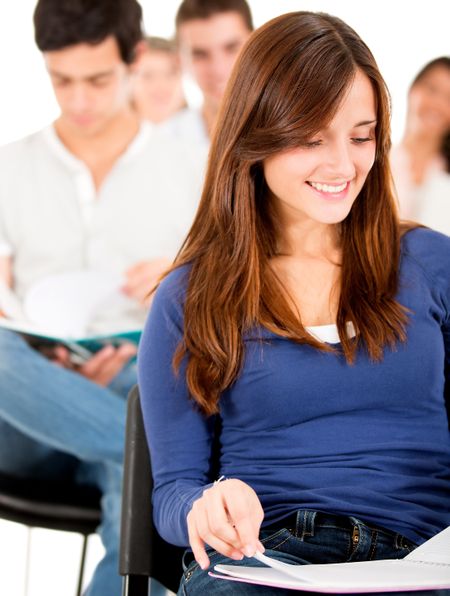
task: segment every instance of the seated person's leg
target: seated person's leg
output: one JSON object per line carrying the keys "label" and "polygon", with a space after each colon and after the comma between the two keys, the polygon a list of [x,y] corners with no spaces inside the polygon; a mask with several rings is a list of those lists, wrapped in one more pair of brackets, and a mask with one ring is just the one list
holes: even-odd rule
{"label": "seated person's leg", "polygon": [[72,455],[82,460],[95,462],[110,461],[122,464],[126,407],[124,399],[107,388],[97,385],[73,371],[61,367],[51,362],[34,350],[16,333],[0,329],[0,418],[33,439],[55,449]]}
{"label": "seated person's leg", "polygon": [[4,420],[0,419],[0,472],[15,476],[27,478],[41,478],[73,481],[74,475],[79,465],[79,460],[72,456],[53,449],[23,434]]}
{"label": "seated person's leg", "polygon": [[[13,474],[39,476],[71,475],[76,472],[75,478],[78,482],[97,486],[102,492],[102,521],[99,531],[106,550],[105,557],[97,568],[88,592],[89,596],[120,596],[122,580],[118,574],[118,557],[121,487],[125,419],[125,402],[124,397],[136,380],[133,366],[128,367],[110,384],[118,393],[95,384],[72,371],[57,366],[34,350],[17,334],[0,329],[0,470]],[[14,456],[10,457],[13,448]]]}
{"label": "seated person's leg", "polygon": [[98,531],[106,551],[104,557],[95,570],[87,595],[98,596],[108,595],[117,596],[121,593],[121,579],[118,574],[118,555],[122,467],[118,464],[110,463],[86,464],[69,455],[54,450],[31,439],[0,419],[0,471],[20,477],[58,479],[99,488],[102,493],[102,521]]}
{"label": "seated person's leg", "polygon": [[116,464],[107,462],[103,464],[91,464],[81,463],[76,476],[78,483],[97,486],[102,491],[102,521],[97,531],[105,548],[105,555],[96,567],[93,577],[85,596],[119,596],[121,592],[122,580],[118,572],[118,558],[120,531],[122,476],[122,467]]}

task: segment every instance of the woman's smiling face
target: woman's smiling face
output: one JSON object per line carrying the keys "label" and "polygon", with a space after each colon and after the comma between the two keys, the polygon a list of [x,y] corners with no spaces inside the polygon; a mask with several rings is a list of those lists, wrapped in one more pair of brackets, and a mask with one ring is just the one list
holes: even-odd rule
{"label": "woman's smiling face", "polygon": [[371,83],[366,75],[358,70],[342,102],[329,126],[311,138],[307,144],[272,155],[264,160],[263,165],[265,179],[282,222],[288,224],[310,220],[323,224],[338,224],[346,218],[364,183],[375,159],[376,145],[375,135],[376,119],[376,99]]}

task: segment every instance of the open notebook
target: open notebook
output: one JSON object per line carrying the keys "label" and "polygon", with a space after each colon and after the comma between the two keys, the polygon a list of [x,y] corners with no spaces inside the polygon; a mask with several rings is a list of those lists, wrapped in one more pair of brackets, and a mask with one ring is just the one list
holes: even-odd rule
{"label": "open notebook", "polygon": [[395,559],[333,564],[299,565],[287,564],[258,553],[254,556],[268,567],[258,567],[230,565],[216,565],[210,575],[217,578],[290,589],[330,593],[354,593],[425,590],[430,589],[450,589],[450,526],[426,542],[402,559]]}
{"label": "open notebook", "polygon": [[77,271],[50,276],[39,281],[30,288],[22,302],[4,282],[0,279],[0,310],[6,315],[0,318],[0,326],[21,333],[33,347],[40,348],[57,344],[65,345],[72,354],[72,360],[79,364],[88,359],[97,351],[107,344],[119,345],[124,342],[138,343],[141,333],[141,329],[127,329],[100,334],[88,332],[91,322],[105,307],[123,309],[135,307],[134,302],[119,290],[123,282],[121,276],[109,273],[94,271]]}

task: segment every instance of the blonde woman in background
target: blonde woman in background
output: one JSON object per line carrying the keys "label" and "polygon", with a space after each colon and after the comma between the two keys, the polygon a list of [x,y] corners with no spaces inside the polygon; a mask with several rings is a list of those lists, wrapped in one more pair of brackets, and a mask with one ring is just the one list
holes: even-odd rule
{"label": "blonde woman in background", "polygon": [[426,64],[414,79],[409,92],[407,117],[404,135],[400,144],[392,150],[391,163],[402,217],[415,220],[437,230],[450,235],[450,57],[442,56],[437,58]]}
{"label": "blonde woman in background", "polygon": [[135,109],[141,118],[156,124],[162,123],[187,106],[182,85],[182,75],[175,43],[170,40],[158,37],[148,37],[142,42],[140,54],[136,62],[134,75],[132,83],[132,102]]}

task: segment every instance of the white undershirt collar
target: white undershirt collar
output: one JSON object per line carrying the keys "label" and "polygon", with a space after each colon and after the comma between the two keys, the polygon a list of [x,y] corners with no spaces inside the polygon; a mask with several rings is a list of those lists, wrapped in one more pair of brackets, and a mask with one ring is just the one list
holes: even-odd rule
{"label": "white undershirt collar", "polygon": [[[334,344],[340,343],[340,338],[338,333],[337,324],[328,324],[330,325],[307,326],[304,328],[317,339],[325,343]],[[347,334],[350,339],[356,335],[354,327],[352,322],[348,322],[346,325]]]}

